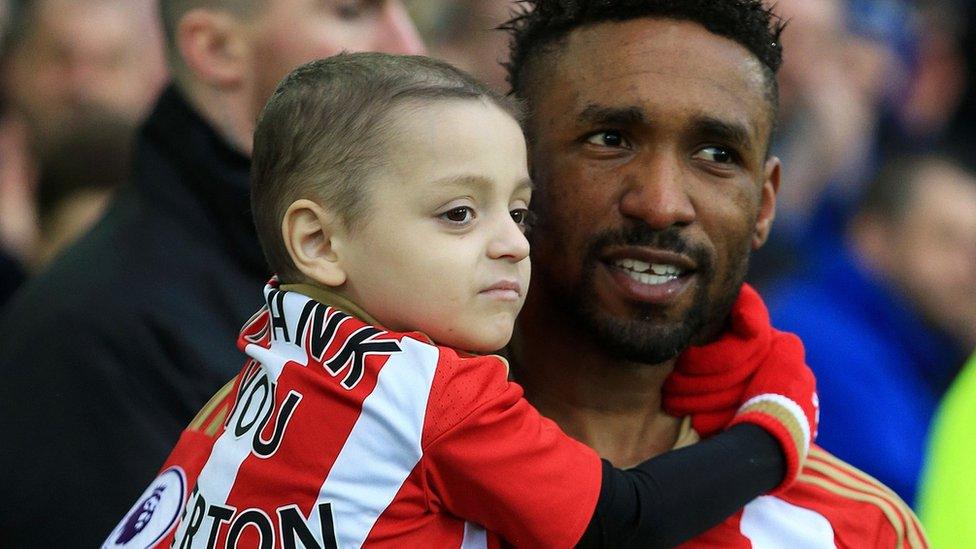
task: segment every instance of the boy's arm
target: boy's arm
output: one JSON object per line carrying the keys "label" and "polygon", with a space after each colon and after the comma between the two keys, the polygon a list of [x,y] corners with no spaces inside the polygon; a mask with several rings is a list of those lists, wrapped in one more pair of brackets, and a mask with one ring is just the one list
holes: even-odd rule
{"label": "boy's arm", "polygon": [[[517,546],[569,547],[579,542],[589,546],[648,546],[677,543],[691,538],[715,526],[753,498],[773,488],[784,478],[785,458],[775,438],[754,424],[735,427],[705,442],[652,459],[628,471],[616,469],[601,461],[593,450],[565,435],[554,423],[540,415],[523,397],[518,385],[505,381],[503,368],[497,370],[493,381],[478,375],[491,367],[484,364],[474,368],[459,368],[448,387],[436,391],[435,401],[452,403],[435,412],[429,423],[438,431],[425,447],[423,464],[430,508],[453,514],[486,527]],[[457,416],[457,403],[476,402],[477,406]],[[436,427],[444,417],[457,417],[446,430]]]}
{"label": "boy's arm", "polygon": [[741,424],[697,444],[663,454],[628,470],[617,469],[604,459],[600,494],[592,519],[576,547],[671,547],[688,540],[719,524],[757,496],[774,488],[784,477],[786,462],[776,438],[757,425]]}
{"label": "boy's arm", "polygon": [[708,437],[725,428],[739,424],[757,424],[776,437],[786,458],[787,470],[782,482],[772,492],[777,493],[788,488],[796,479],[816,436],[819,420],[819,406],[814,375],[805,362],[803,345],[795,335],[773,330],[773,338],[767,358],[753,369],[714,369],[714,365],[704,360],[687,363],[672,372],[664,387],[663,400],[665,409],[674,416],[691,416],[693,428],[703,437]]}

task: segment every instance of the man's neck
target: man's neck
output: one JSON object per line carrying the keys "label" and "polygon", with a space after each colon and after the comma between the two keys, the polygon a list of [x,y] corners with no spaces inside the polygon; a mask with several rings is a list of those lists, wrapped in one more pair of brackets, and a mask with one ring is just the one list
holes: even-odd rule
{"label": "man's neck", "polygon": [[227,92],[212,88],[191,80],[183,80],[178,85],[187,101],[207,123],[233,147],[246,156],[251,156],[256,116],[252,114],[252,110],[248,95],[242,91]]}
{"label": "man's neck", "polygon": [[660,365],[634,364],[610,357],[575,327],[561,320],[565,316],[527,307],[520,318],[518,334],[511,344],[514,379],[525,389],[526,397],[545,416],[553,420],[569,435],[595,449],[601,456],[619,467],[629,467],[672,448],[678,435],[681,420],[665,413],[661,405],[663,384],[674,365],[673,361]]}

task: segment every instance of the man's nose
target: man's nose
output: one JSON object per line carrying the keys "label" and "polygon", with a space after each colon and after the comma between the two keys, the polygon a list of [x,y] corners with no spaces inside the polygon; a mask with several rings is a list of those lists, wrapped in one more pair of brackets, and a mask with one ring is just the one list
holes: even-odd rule
{"label": "man's nose", "polygon": [[100,76],[98,68],[86,60],[76,58],[67,62],[62,81],[65,91],[66,98],[74,105],[79,105],[88,103],[95,99],[100,99],[96,91]]}
{"label": "man's nose", "polygon": [[400,0],[394,0],[386,3],[384,10],[384,20],[387,31],[383,33],[375,50],[391,53],[415,55],[425,54],[426,49],[421,37],[406,8]]}
{"label": "man's nose", "polygon": [[619,208],[622,215],[642,220],[655,230],[663,230],[675,225],[681,226],[691,224],[697,215],[689,194],[685,171],[679,158],[673,154],[662,153],[654,155],[635,167],[635,172],[627,183],[627,188],[620,201]]}
{"label": "man's nose", "polygon": [[488,244],[487,253],[491,259],[504,259],[516,263],[526,258],[529,254],[530,246],[526,237],[519,225],[506,212],[506,219],[499,220],[495,225],[491,239]]}

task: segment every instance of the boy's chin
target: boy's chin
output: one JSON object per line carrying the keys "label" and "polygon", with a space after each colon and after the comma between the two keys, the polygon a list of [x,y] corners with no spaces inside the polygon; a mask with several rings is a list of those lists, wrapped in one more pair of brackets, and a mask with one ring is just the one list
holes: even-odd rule
{"label": "boy's chin", "polygon": [[504,349],[511,339],[512,331],[508,330],[505,334],[500,334],[496,337],[483,337],[469,338],[463,341],[458,341],[456,345],[448,343],[448,346],[476,354],[492,354]]}

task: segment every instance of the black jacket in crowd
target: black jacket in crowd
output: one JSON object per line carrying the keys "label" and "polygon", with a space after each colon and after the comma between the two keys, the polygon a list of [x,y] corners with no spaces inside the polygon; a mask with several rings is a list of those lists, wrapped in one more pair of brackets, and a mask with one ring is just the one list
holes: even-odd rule
{"label": "black jacket in crowd", "polygon": [[18,262],[16,261],[2,249],[0,249],[0,310],[6,302],[19,286],[23,283],[24,275],[23,271]]}
{"label": "black jacket in crowd", "polygon": [[184,428],[206,401],[240,369],[245,357],[235,347],[239,327],[262,305],[262,286],[269,276],[251,220],[248,195],[249,159],[230,147],[172,88],[166,91],[140,133],[131,184],[123,190],[98,225],[6,305],[0,317],[0,481],[4,504],[0,508],[0,545],[12,547],[98,547],[155,475]]}

